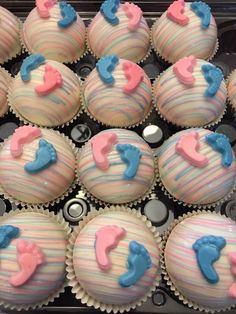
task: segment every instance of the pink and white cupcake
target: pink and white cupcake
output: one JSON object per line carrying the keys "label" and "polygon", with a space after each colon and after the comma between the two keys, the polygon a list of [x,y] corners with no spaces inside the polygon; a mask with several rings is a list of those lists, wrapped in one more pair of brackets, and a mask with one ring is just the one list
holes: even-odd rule
{"label": "pink and white cupcake", "polygon": [[8,102],[7,97],[9,86],[11,82],[11,77],[10,75],[4,68],[0,67],[0,117],[2,117],[8,110]]}
{"label": "pink and white cupcake", "polygon": [[234,109],[235,111],[236,109],[236,70],[234,70],[230,75],[227,80],[227,84],[228,98],[230,103]]}

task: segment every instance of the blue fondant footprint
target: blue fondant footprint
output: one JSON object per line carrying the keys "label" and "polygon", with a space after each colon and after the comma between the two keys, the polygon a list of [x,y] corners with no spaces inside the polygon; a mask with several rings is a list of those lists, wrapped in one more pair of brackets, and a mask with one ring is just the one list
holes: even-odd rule
{"label": "blue fondant footprint", "polygon": [[117,16],[116,15],[117,10],[119,6],[120,2],[119,0],[107,0],[103,2],[100,8],[100,11],[101,13],[104,17],[110,24],[115,25],[119,23],[119,20]]}
{"label": "blue fondant footprint", "polygon": [[203,237],[199,239],[193,244],[193,248],[196,254],[198,265],[201,271],[201,272],[205,278],[209,283],[214,284],[218,282],[219,281],[219,277],[217,273],[214,268],[213,263],[219,259],[220,257],[220,252],[224,247],[226,245],[226,241],[223,237],[209,236],[203,236]]}
{"label": "blue fondant footprint", "polygon": [[102,58],[97,62],[96,67],[97,70],[100,77],[103,82],[107,84],[111,84],[114,82],[114,78],[112,75],[112,73],[117,65],[118,65],[119,59],[116,55],[109,55]]}
{"label": "blue fondant footprint", "polygon": [[77,16],[76,12],[72,6],[65,1],[61,1],[63,2],[59,2],[62,19],[58,21],[58,25],[60,28],[64,28],[64,29],[68,27],[72,24],[77,20]]}
{"label": "blue fondant footprint", "polygon": [[194,2],[190,4],[191,9],[201,20],[201,27],[202,29],[206,29],[209,27],[211,18],[211,10],[209,6],[205,3],[201,1],[197,1],[199,2]]}
{"label": "blue fondant footprint", "polygon": [[223,79],[223,74],[221,70],[213,65],[208,64],[204,64],[201,69],[205,79],[206,80],[208,84],[208,88],[206,90],[204,95],[207,97],[214,97],[220,87],[221,83]]}
{"label": "blue fondant footprint", "polygon": [[19,236],[20,232],[19,228],[11,225],[2,225],[4,226],[0,226],[0,249],[2,249],[8,247],[10,243],[13,238],[17,238]]}
{"label": "blue fondant footprint", "polygon": [[137,172],[142,154],[140,150],[137,147],[130,144],[118,144],[116,147],[117,151],[120,153],[122,161],[127,164],[127,168],[124,173],[124,178],[126,179],[130,179],[134,178]]}
{"label": "blue fondant footprint", "polygon": [[129,246],[130,253],[127,260],[127,264],[128,272],[125,273],[119,277],[119,282],[120,286],[125,287],[129,287],[136,284],[143,276],[148,269],[150,268],[152,263],[150,255],[145,246],[135,241],[131,241],[129,245]]}
{"label": "blue fondant footprint", "polygon": [[21,79],[24,81],[29,81],[31,77],[30,73],[31,73],[32,70],[36,69],[42,64],[45,62],[45,57],[39,54],[35,54],[31,55],[25,59],[24,60],[21,66],[20,71]]}
{"label": "blue fondant footprint", "polygon": [[205,137],[206,142],[215,150],[219,152],[222,156],[222,166],[225,167],[230,167],[233,161],[233,153],[229,140],[225,135],[217,133],[211,133]]}
{"label": "blue fondant footprint", "polygon": [[29,172],[30,173],[37,173],[49,167],[49,166],[57,161],[57,154],[55,149],[52,144],[48,143],[46,140],[42,139],[39,142],[39,147],[37,151],[36,152],[36,156],[34,161],[27,163],[24,167],[25,171]]}

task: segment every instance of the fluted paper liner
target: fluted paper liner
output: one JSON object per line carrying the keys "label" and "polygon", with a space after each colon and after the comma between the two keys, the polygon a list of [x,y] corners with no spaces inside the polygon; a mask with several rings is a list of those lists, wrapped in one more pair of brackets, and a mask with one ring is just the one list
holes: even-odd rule
{"label": "fluted paper liner", "polygon": [[[213,213],[209,210],[199,210],[195,211],[189,212],[178,218],[174,220],[166,231],[163,236],[162,242],[161,253],[161,262],[162,274],[166,282],[170,289],[178,299],[190,308],[194,309],[195,310],[203,311],[209,313],[220,312],[232,309],[232,308],[236,307],[234,306],[227,307],[223,309],[216,309],[203,307],[195,303],[188,299],[180,293],[172,282],[165,265],[165,252],[166,244],[171,233],[174,228],[181,222],[187,218],[200,214],[205,213]],[[226,217],[226,216],[219,213],[213,212],[216,214],[221,216]]]}
{"label": "fluted paper liner", "polygon": [[142,215],[140,211],[122,206],[113,206],[109,207],[101,208],[98,210],[93,210],[86,216],[80,222],[78,226],[74,228],[74,229],[69,240],[69,244],[67,250],[67,261],[66,261],[69,284],[72,288],[72,291],[75,295],[76,299],[80,299],[82,304],[86,304],[102,311],[118,313],[118,312],[122,313],[131,310],[143,304],[156,288],[159,283],[160,279],[160,274],[157,273],[157,277],[154,281],[148,292],[141,298],[135,302],[130,303],[122,305],[116,305],[106,304],[96,300],[87,293],[79,283],[76,277],[73,266],[73,250],[76,239],[80,232],[85,226],[86,224],[94,218],[99,215],[107,212],[116,211],[127,212],[143,221],[147,227],[151,232],[159,250],[161,250],[161,239],[158,232],[156,227],[152,226],[151,222],[147,218],[146,216]]}
{"label": "fluted paper liner", "polygon": [[[0,218],[0,222],[3,222],[5,218],[11,217],[21,213],[26,212],[39,213],[49,217],[55,224],[59,224],[63,229],[65,233],[65,237],[68,239],[71,232],[71,228],[69,227],[69,223],[64,220],[64,218],[49,211],[42,208],[26,207],[27,208],[13,210],[8,213],[4,213],[4,215]],[[16,311],[35,309],[40,308],[45,305],[45,306],[49,304],[48,303],[53,301],[54,299],[59,297],[61,293],[65,292],[65,287],[69,285],[68,284],[66,280],[65,280],[61,287],[56,290],[58,291],[56,291],[42,301],[38,303],[34,304],[30,304],[14,305],[4,301],[0,300],[0,305],[7,309],[12,310],[18,310]]]}

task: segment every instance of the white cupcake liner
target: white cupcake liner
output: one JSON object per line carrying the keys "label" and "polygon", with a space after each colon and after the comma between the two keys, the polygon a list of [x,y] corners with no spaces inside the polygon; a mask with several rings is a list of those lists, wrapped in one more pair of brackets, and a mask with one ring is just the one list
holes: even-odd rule
{"label": "white cupcake liner", "polygon": [[[174,220],[166,231],[163,236],[162,242],[161,253],[161,263],[162,273],[163,277],[167,284],[169,288],[174,294],[182,303],[190,308],[203,312],[211,313],[218,312],[226,311],[236,307],[236,305],[227,307],[222,309],[213,308],[209,308],[201,306],[190,300],[180,293],[175,285],[173,284],[171,279],[166,268],[165,261],[165,252],[166,244],[171,233],[174,228],[180,223],[187,218],[200,214],[205,213],[212,213],[212,211],[208,210],[199,210],[195,211],[189,212],[178,218]],[[227,218],[226,216],[219,213],[213,212],[217,215],[222,216]]]}
{"label": "white cupcake liner", "polygon": [[80,232],[84,227],[87,223],[97,216],[104,213],[114,211],[118,211],[127,212],[143,221],[147,227],[152,233],[157,245],[158,249],[161,250],[161,239],[157,230],[151,223],[146,216],[142,215],[140,211],[122,206],[111,206],[109,207],[101,208],[98,210],[94,210],[88,213],[79,224],[73,231],[69,240],[69,244],[67,250],[67,262],[66,260],[67,268],[67,277],[69,281],[69,284],[72,288],[72,293],[74,293],[76,298],[80,300],[82,304],[86,304],[102,311],[106,311],[108,313],[112,312],[115,313],[129,311],[143,304],[152,294],[155,290],[159,283],[161,274],[157,273],[157,276],[149,290],[144,296],[137,301],[122,305],[116,305],[106,304],[99,301],[90,296],[79,283],[76,277],[73,266],[73,250],[76,239]]}
{"label": "white cupcake liner", "polygon": [[[69,227],[69,223],[64,220],[64,218],[51,212],[48,210],[46,210],[41,207],[37,208],[33,207],[25,207],[27,208],[13,210],[8,213],[4,213],[2,217],[0,217],[0,222],[4,221],[5,218],[11,217],[24,212],[28,212],[44,214],[44,215],[49,217],[57,224],[61,225],[65,233],[67,239],[68,237],[68,240],[71,232],[71,228]],[[6,309],[19,311],[24,310],[26,311],[31,309],[32,310],[40,308],[43,306],[49,305],[47,304],[60,296],[60,294],[64,293],[65,289],[68,285],[66,278],[65,279],[65,280],[61,287],[59,288],[47,298],[45,300],[35,304],[28,304],[16,305],[3,301],[0,300],[0,306],[2,306]]]}

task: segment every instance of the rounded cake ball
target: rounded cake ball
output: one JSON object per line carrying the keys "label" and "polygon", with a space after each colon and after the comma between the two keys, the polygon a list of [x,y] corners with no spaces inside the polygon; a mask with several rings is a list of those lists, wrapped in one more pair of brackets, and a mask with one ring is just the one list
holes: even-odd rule
{"label": "rounded cake ball", "polygon": [[158,111],[163,118],[172,123],[182,127],[198,127],[207,126],[218,123],[221,119],[226,109],[227,90],[222,71],[220,69],[206,61],[199,59],[197,59],[193,56],[183,58],[178,61],[159,76],[153,86],[154,98],[154,103]]}
{"label": "rounded cake ball", "polygon": [[97,58],[101,58],[103,56],[111,54],[116,54],[118,57],[132,61],[137,63],[144,59],[149,52],[150,48],[150,30],[148,25],[143,16],[143,12],[138,6],[133,3],[126,2],[122,5],[119,0],[105,0],[101,6],[100,10],[92,20],[88,28],[87,37],[88,47]]}
{"label": "rounded cake ball", "polygon": [[170,63],[175,63],[180,59],[187,56],[193,55],[197,58],[201,59],[208,60],[215,54],[218,45],[217,36],[217,28],[215,20],[211,13],[210,7],[205,3],[201,1],[197,1],[190,3],[183,0],[177,0],[170,5],[167,11],[163,13],[161,17],[157,19],[152,28],[151,37],[153,47],[157,54]]}
{"label": "rounded cake ball", "polygon": [[12,81],[8,97],[10,106],[17,116],[25,122],[47,127],[54,127],[62,125],[71,121],[78,113],[80,109],[80,81],[76,74],[66,66],[59,62],[45,59],[42,55],[36,54],[28,57],[23,61],[20,72]]}
{"label": "rounded cake ball", "polygon": [[98,121],[110,126],[117,127],[128,127],[142,122],[150,112],[152,108],[152,90],[150,80],[141,67],[131,61],[120,59],[115,55],[110,55],[101,58],[98,62],[95,69],[90,74],[85,81],[83,88],[83,99],[84,105],[89,114]]}
{"label": "rounded cake ball", "polygon": [[141,198],[145,198],[152,189],[155,184],[155,160],[152,150],[149,146],[139,135],[132,131],[123,129],[111,129],[100,132],[90,139],[81,149],[78,155],[78,172],[79,180],[82,186],[91,197],[95,197],[97,201],[101,201],[106,203],[121,204],[140,200]]}
{"label": "rounded cake ball", "polygon": [[20,22],[17,17],[4,7],[0,6],[0,20],[1,18],[0,36],[1,40],[0,45],[0,64],[2,64],[7,61],[11,59],[21,52],[20,33]]}
{"label": "rounded cake ball", "polygon": [[21,310],[27,310],[30,308],[40,307],[47,304],[64,291],[66,284],[66,251],[70,229],[67,223],[62,218],[41,209],[36,210],[32,209],[25,209],[12,211],[0,218],[0,229],[1,233],[0,248],[1,263],[0,278],[0,304],[7,308]]}
{"label": "rounded cake ball", "polygon": [[164,260],[163,271],[168,284],[178,297],[181,300],[190,307],[211,312],[223,310],[236,305],[236,274],[235,270],[236,258],[236,223],[231,219],[216,213],[206,212],[192,212],[180,218],[166,235],[163,249],[164,251]]}
{"label": "rounded cake ball", "polygon": [[2,117],[8,110],[8,104],[7,95],[9,87],[11,81],[11,77],[10,75],[4,68],[0,67],[0,117]]}
{"label": "rounded cake ball", "polygon": [[76,152],[74,147],[70,141],[64,136],[58,132],[51,130],[38,128],[31,126],[24,126],[16,129],[13,135],[6,139],[0,148],[0,183],[2,192],[5,197],[18,203],[27,204],[44,204],[45,206],[62,198],[69,193],[75,182],[76,158]]}
{"label": "rounded cake ball", "polygon": [[179,132],[172,136],[162,145],[158,154],[158,167],[160,179],[162,185],[171,197],[186,204],[203,207],[208,206],[213,206],[226,200],[232,193],[235,187],[236,179],[236,163],[235,156],[230,144],[229,140],[225,135],[198,128],[194,128]]}
{"label": "rounded cake ball", "polygon": [[73,287],[72,291],[81,302],[100,310],[114,313],[128,311],[145,301],[152,293],[157,285],[160,278],[158,273],[160,249],[160,238],[155,227],[153,227],[146,217],[136,210],[123,207],[113,207],[91,212],[80,222],[79,226],[75,228],[70,238],[69,242],[67,258],[69,285]]}
{"label": "rounded cake ball", "polygon": [[236,70],[234,70],[229,77],[227,81],[228,98],[231,104],[236,111]]}
{"label": "rounded cake ball", "polygon": [[50,60],[54,60],[60,62],[69,63],[79,60],[84,53],[86,48],[85,41],[86,29],[83,21],[71,5],[64,1],[57,2],[52,0],[48,1],[42,0],[36,0],[36,7],[30,12],[25,21],[21,33],[21,38],[24,45],[29,52],[33,54],[40,54]]}

